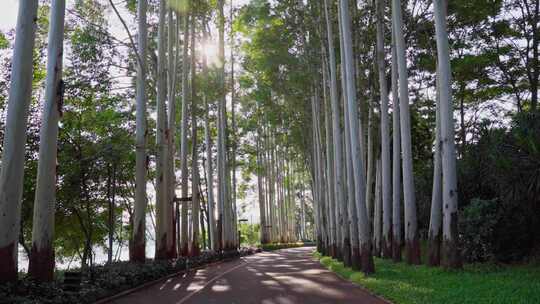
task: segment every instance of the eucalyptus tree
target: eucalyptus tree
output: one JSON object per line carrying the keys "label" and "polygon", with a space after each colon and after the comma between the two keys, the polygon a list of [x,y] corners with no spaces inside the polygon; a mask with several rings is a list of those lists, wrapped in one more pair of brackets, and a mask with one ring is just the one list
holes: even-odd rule
{"label": "eucalyptus tree", "polygon": [[405,45],[403,30],[403,23],[401,3],[399,0],[392,0],[392,17],[396,48],[399,85],[400,119],[401,142],[404,198],[405,234],[405,245],[406,259],[409,264],[420,264],[420,244],[417,223],[413,168],[412,153],[409,100],[408,79],[407,65]]}
{"label": "eucalyptus tree", "polygon": [[147,156],[146,152],[147,140],[147,115],[146,111],[147,103],[146,80],[147,70],[147,4],[147,0],[140,0],[137,2],[138,26],[138,41],[137,50],[139,59],[137,63],[136,106],[136,166],[135,189],[135,197],[133,221],[133,240],[131,253],[130,257],[132,261],[145,262],[146,234],[146,219],[147,197],[146,189],[147,179]]}
{"label": "eucalyptus tree", "polygon": [[229,250],[233,247],[232,242],[233,228],[232,223],[232,213],[229,196],[229,174],[227,168],[227,140],[226,125],[227,127],[225,80],[225,51],[224,42],[225,28],[224,5],[224,0],[218,0],[218,42],[219,46],[218,63],[218,89],[219,93],[218,102],[218,152],[217,156],[218,162],[218,204],[219,208],[218,229],[220,229],[221,242],[220,246],[225,250]]}
{"label": "eucalyptus tree", "polygon": [[393,105],[392,119],[392,196],[392,257],[395,262],[399,262],[402,258],[401,247],[402,232],[401,209],[401,195],[402,191],[401,182],[401,163],[402,165],[401,152],[400,115],[399,99],[397,55],[395,41],[395,35],[392,25],[392,43],[391,76],[392,98],[392,107]]}
{"label": "eucalyptus tree", "polygon": [[376,28],[377,34],[376,51],[379,86],[380,102],[380,117],[381,169],[382,197],[382,212],[383,216],[382,235],[381,243],[382,255],[387,258],[391,257],[392,235],[391,210],[392,210],[391,191],[391,182],[390,138],[388,116],[388,92],[386,76],[385,54],[384,43],[384,8],[385,0],[376,0]]}
{"label": "eucalyptus tree", "polygon": [[[339,237],[338,244],[340,245],[339,252],[339,257],[343,258],[344,263],[347,267],[351,265],[350,234],[350,226],[347,202],[344,195],[344,187],[343,180],[344,176],[343,167],[343,144],[341,136],[341,116],[339,103],[337,98],[331,99],[332,111],[334,159],[335,175],[335,200],[339,207],[335,210],[339,214],[336,218],[338,222],[336,229],[339,227]],[[340,43],[340,49],[342,53],[341,64],[343,94],[343,98],[347,99],[347,92],[346,88],[348,79],[346,78],[344,66],[344,49],[343,22],[343,16],[338,5],[338,20]],[[329,49],[333,48],[332,26],[328,26],[330,20],[327,6],[325,10],[327,17],[327,32],[329,40]],[[335,88],[337,97],[337,85]]]}
{"label": "eucalyptus tree", "polygon": [[359,128],[358,110],[356,96],[356,86],[354,78],[354,66],[352,42],[348,0],[340,0],[343,42],[345,55],[343,64],[345,65],[347,85],[347,92],[348,118],[351,131],[349,139],[351,147],[356,195],[359,230],[360,257],[362,262],[362,269],[366,274],[374,272],[374,268],[372,252],[372,241],[365,201],[365,179],[364,166],[362,160],[362,148],[359,143],[359,139],[363,136]]}
{"label": "eucalyptus tree", "polygon": [[170,7],[167,14],[168,24],[167,52],[168,56],[167,81],[168,112],[167,141],[168,139],[167,172],[167,192],[168,204],[173,220],[172,224],[173,230],[173,247],[176,249],[177,234],[174,216],[175,212],[175,188],[176,184],[175,165],[175,145],[176,123],[176,89],[177,59],[175,47],[176,43],[175,38],[179,35],[178,30],[179,30],[178,26],[175,22],[173,15],[175,14],[173,8]]}
{"label": "eucalyptus tree", "polygon": [[[210,120],[209,115],[209,106],[208,95],[204,89],[203,91],[204,115],[204,129],[205,135],[206,157],[207,190],[208,194],[207,200],[208,206],[208,212],[209,248],[214,251],[217,249],[216,234],[215,211],[214,186],[213,158]],[[208,76],[207,57],[205,52],[203,52],[202,75],[204,80],[208,82]],[[206,16],[203,15],[203,29],[202,27],[203,35],[203,43],[208,42],[208,37],[206,20]]]}
{"label": "eucalyptus tree", "polygon": [[[442,262],[445,267],[454,268],[458,268],[462,267],[462,263],[458,245],[458,202],[456,160],[454,128],[452,99],[451,80],[451,71],[447,28],[446,23],[446,1],[440,0],[434,0],[434,10],[436,37],[437,46],[439,95],[440,105],[440,134],[441,146],[443,194],[442,196],[443,204],[443,258]],[[538,1],[537,3],[537,13],[538,11]]]}
{"label": "eucalyptus tree", "polygon": [[376,163],[375,176],[375,182],[374,203],[373,201],[374,208],[373,223],[374,227],[373,234],[373,251],[375,256],[380,257],[382,249],[382,218],[383,214],[382,205],[382,200],[381,196],[382,192],[381,175],[381,160],[377,159]]}
{"label": "eucalyptus tree", "polygon": [[[189,127],[188,123],[189,111],[189,46],[189,15],[189,8],[187,8],[183,17],[184,19],[183,35],[182,72],[182,105],[180,149],[181,169],[181,193],[182,199],[186,199],[188,196],[189,187],[188,182],[188,139]],[[185,257],[188,253],[188,244],[189,240],[188,229],[188,210],[187,203],[183,202],[181,206],[181,214],[180,241],[178,245],[179,254]]]}
{"label": "eucalyptus tree", "polygon": [[156,229],[156,259],[162,259],[173,258],[175,254],[173,229],[173,216],[170,207],[168,198],[169,194],[168,169],[168,150],[166,100],[167,93],[166,55],[165,18],[167,9],[165,0],[160,0],[159,7],[158,42],[157,95],[156,101],[157,115],[157,120],[156,125],[157,129],[156,136],[157,151],[156,162],[156,216],[157,220]]}
{"label": "eucalyptus tree", "polygon": [[200,208],[199,185],[199,168],[198,157],[197,114],[198,116],[197,105],[196,66],[196,47],[195,43],[196,31],[195,32],[196,24],[196,18],[193,14],[191,30],[191,41],[190,45],[191,49],[191,57],[190,55],[191,62],[190,66],[191,70],[191,112],[192,132],[192,136],[191,140],[192,144],[192,211],[191,216],[192,222],[190,252],[190,256],[197,256],[200,254],[199,235],[199,218]]}
{"label": "eucalyptus tree", "polygon": [[352,268],[356,270],[360,270],[361,266],[358,227],[358,220],[355,191],[354,176],[352,161],[353,154],[351,148],[350,141],[346,139],[351,137],[351,132],[349,120],[347,119],[348,113],[347,101],[344,97],[343,102],[344,112],[345,120],[344,118],[345,128],[345,163],[347,182],[347,197],[349,208],[349,214],[351,217],[350,229],[351,235],[351,260]]}
{"label": "eucalyptus tree", "polygon": [[0,232],[0,282],[16,281],[18,272],[18,244],[20,229],[21,203],[23,180],[27,116],[32,93],[33,63],[32,57],[34,46],[38,4],[37,0],[20,1],[17,18],[16,37],[12,63],[11,81],[8,100],[7,112],[3,143],[2,164],[0,171]]}
{"label": "eucalyptus tree", "polygon": [[[429,230],[428,235],[428,253],[427,264],[430,266],[438,266],[440,263],[440,253],[442,226],[442,175],[441,144],[441,138],[440,134],[441,130],[440,125],[440,94],[437,92],[436,99],[436,125],[434,149],[433,179],[431,205]],[[437,90],[438,92],[440,86],[437,79]]]}
{"label": "eucalyptus tree", "polygon": [[56,196],[56,172],[58,129],[58,121],[61,116],[63,96],[63,86],[62,77],[65,9],[65,0],[56,0],[52,2],[49,33],[47,73],[45,90],[45,102],[42,114],[40,136],[39,158],[34,207],[32,238],[32,248],[29,263],[29,275],[40,281],[52,281],[54,276],[55,260],[53,243],[54,239],[54,219]]}

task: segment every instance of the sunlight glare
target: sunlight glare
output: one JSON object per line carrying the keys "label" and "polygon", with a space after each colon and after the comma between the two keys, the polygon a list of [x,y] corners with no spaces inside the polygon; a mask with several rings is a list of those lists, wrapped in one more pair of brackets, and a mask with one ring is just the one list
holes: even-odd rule
{"label": "sunlight glare", "polygon": [[219,60],[219,49],[217,44],[213,41],[206,41],[201,46],[203,54],[207,59],[208,65],[213,66],[218,66]]}

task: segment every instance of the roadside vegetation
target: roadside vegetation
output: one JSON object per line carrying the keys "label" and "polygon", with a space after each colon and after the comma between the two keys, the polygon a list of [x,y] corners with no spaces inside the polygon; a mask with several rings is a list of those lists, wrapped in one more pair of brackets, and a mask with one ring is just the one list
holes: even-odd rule
{"label": "roadside vegetation", "polygon": [[313,255],[320,260],[321,264],[341,277],[360,285],[375,294],[395,303],[405,304],[428,303],[432,304],[471,303],[479,304],[483,303],[498,304],[515,303],[540,303],[540,264],[511,265],[483,264],[467,264],[462,271],[450,271],[439,268],[433,268],[422,265],[414,266],[378,258],[375,259],[376,273],[368,276],[344,266],[343,263],[329,257],[323,257],[318,252]]}

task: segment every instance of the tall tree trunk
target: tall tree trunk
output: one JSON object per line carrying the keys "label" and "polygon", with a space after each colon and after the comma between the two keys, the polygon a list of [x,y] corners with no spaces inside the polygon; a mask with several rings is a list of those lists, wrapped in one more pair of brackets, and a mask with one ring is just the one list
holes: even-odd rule
{"label": "tall tree trunk", "polygon": [[347,119],[349,115],[348,110],[347,101],[344,97],[343,102],[345,120],[344,118],[345,126],[345,151],[346,159],[345,163],[347,180],[347,198],[349,206],[349,214],[351,217],[351,223],[350,227],[351,235],[351,252],[352,268],[355,270],[361,270],[362,266],[361,264],[360,247],[358,229],[358,213],[356,203],[354,176],[352,160],[353,154],[350,143],[351,132],[349,120]]}
{"label": "tall tree trunk", "polygon": [[34,207],[32,238],[32,248],[29,263],[29,275],[36,280],[48,282],[53,280],[55,263],[53,242],[54,236],[54,219],[56,196],[56,168],[58,133],[58,122],[61,115],[63,98],[62,67],[65,8],[65,0],[56,0],[52,2],[48,43],[48,56],[45,101],[41,122],[39,158]]}
{"label": "tall tree trunk", "polygon": [[440,101],[441,135],[441,149],[443,180],[443,258],[442,262],[445,267],[452,268],[462,268],[461,255],[458,246],[458,201],[455,145],[451,83],[451,71],[449,51],[448,36],[446,26],[446,2],[442,0],[434,0],[434,8],[437,48],[438,60],[439,94]]}
{"label": "tall tree trunk", "polygon": [[237,233],[238,229],[237,212],[237,181],[236,166],[237,168],[236,159],[237,148],[236,121],[236,97],[235,92],[234,63],[234,56],[235,48],[233,23],[234,19],[234,9],[233,0],[230,1],[230,21],[231,25],[230,30],[230,45],[231,51],[230,55],[231,73],[230,77],[231,101],[231,137],[232,141],[231,146],[231,155],[230,159],[232,175],[232,189],[231,193],[234,227],[234,234],[233,234],[235,243],[239,248],[239,241]]}
{"label": "tall tree trunk", "polygon": [[168,75],[168,154],[168,165],[166,169],[168,176],[167,180],[168,182],[167,188],[168,192],[168,209],[173,219],[172,221],[173,247],[175,257],[177,250],[177,237],[175,213],[176,182],[175,169],[175,155],[176,121],[176,73],[177,59],[175,54],[174,45],[176,44],[175,37],[178,36],[178,27],[175,23],[173,17],[173,10],[169,7],[168,14],[168,41],[167,45],[168,49],[168,67],[167,71]]}
{"label": "tall tree trunk", "polygon": [[393,236],[392,241],[392,257],[394,262],[400,262],[402,258],[401,250],[402,238],[401,204],[401,148],[400,125],[398,75],[397,57],[393,27],[392,28],[392,49],[391,72],[392,96],[392,105],[393,107],[392,118],[393,135],[392,148],[393,157],[392,166],[392,232]]}
{"label": "tall tree trunk", "polygon": [[[333,138],[332,131],[332,117],[330,104],[327,99],[324,100],[325,116],[325,137],[326,157],[326,192],[326,202],[327,204],[325,213],[328,218],[328,226],[329,230],[328,234],[329,238],[329,247],[330,255],[335,258],[338,256],[336,223],[335,211],[336,207],[335,194],[335,186],[334,188],[335,178],[334,155],[332,147]],[[317,110],[319,107],[317,104]]]}
{"label": "tall tree trunk", "polygon": [[371,251],[372,247],[372,241],[365,201],[365,183],[364,166],[362,162],[362,148],[359,143],[359,137],[363,136],[359,127],[358,110],[356,96],[356,87],[354,77],[354,65],[352,47],[351,27],[348,6],[348,0],[340,0],[342,18],[342,30],[344,42],[345,59],[344,62],[346,69],[347,89],[348,111],[348,117],[351,130],[351,135],[349,139],[351,144],[355,185],[359,226],[360,247],[362,266],[362,270],[367,274],[374,272],[373,256]]}
{"label": "tall tree trunk", "polygon": [[191,49],[191,97],[192,139],[192,212],[191,216],[192,222],[192,232],[191,239],[190,256],[197,256],[200,254],[199,235],[199,217],[200,209],[199,186],[199,177],[198,154],[197,145],[198,147],[197,126],[197,121],[196,82],[196,61],[195,34],[196,19],[193,15],[191,30],[191,41],[190,45]]}
{"label": "tall tree trunk", "polygon": [[392,225],[391,221],[392,209],[392,201],[391,168],[389,132],[388,103],[389,103],[386,76],[385,54],[384,45],[384,15],[385,1],[381,0],[377,0],[376,4],[377,16],[377,63],[379,84],[380,100],[380,121],[381,143],[381,163],[382,205],[383,221],[381,247],[383,257],[388,258],[392,256],[391,248],[392,244]]}
{"label": "tall tree trunk", "polygon": [[374,216],[373,220],[374,228],[374,244],[373,251],[375,256],[379,257],[381,256],[382,242],[382,207],[381,192],[382,188],[381,179],[381,163],[380,159],[377,159],[376,163],[375,176],[376,174],[375,183],[374,208]]}
{"label": "tall tree trunk", "polygon": [[166,102],[167,93],[166,56],[165,47],[166,43],[165,39],[165,25],[166,5],[165,0],[161,0],[159,8],[158,49],[158,73],[156,109],[157,107],[157,120],[156,125],[157,129],[156,138],[157,147],[156,182],[156,209],[157,221],[156,244],[156,259],[166,259],[173,258],[174,254],[172,228],[172,214],[170,211],[168,196],[168,152],[168,146]]}
{"label": "tall tree trunk", "polygon": [[413,169],[412,151],[410,118],[408,82],[406,53],[404,37],[401,4],[399,0],[392,0],[392,13],[395,35],[398,70],[399,82],[400,118],[403,170],[403,182],[405,213],[405,235],[406,259],[409,264],[420,264],[420,245],[417,226],[416,206]]}
{"label": "tall tree trunk", "polygon": [[[334,158],[335,173],[336,201],[339,205],[339,211],[338,224],[340,228],[340,237],[339,242],[341,246],[340,249],[340,255],[343,259],[344,264],[347,266],[352,266],[351,261],[350,234],[350,221],[348,211],[348,205],[344,193],[344,184],[343,180],[344,176],[343,167],[343,144],[341,134],[341,117],[339,101],[337,98],[332,100],[332,110]],[[343,66],[343,55],[341,64],[342,68],[342,80],[345,85],[344,90],[344,97],[346,98],[345,89],[347,81]],[[342,14],[338,14],[338,21],[340,32],[341,33],[343,29],[342,24],[343,23]],[[327,31],[329,35],[329,39],[334,39],[331,35],[331,25]],[[340,34],[340,41],[343,46],[344,43],[343,34]]]}
{"label": "tall tree trunk", "polygon": [[[188,53],[189,47],[189,10],[184,15],[184,34],[183,43],[182,66],[182,109],[181,132],[180,147],[181,169],[181,197],[185,199],[189,196],[188,161],[188,140],[189,126],[188,122],[189,112],[189,57]],[[189,252],[188,244],[189,240],[188,229],[188,209],[187,202],[182,202],[181,207],[181,219],[180,235],[179,254],[182,256],[187,256]]]}
{"label": "tall tree trunk", "polygon": [[439,80],[437,80],[436,111],[436,129],[434,155],[432,196],[430,218],[430,222],[428,236],[428,258],[427,262],[428,266],[436,266],[440,265],[440,253],[442,225],[442,174],[441,145],[442,145],[440,133],[441,132],[440,125],[440,100],[438,90],[439,92]]}
{"label": "tall tree trunk", "polygon": [[138,51],[139,59],[137,69],[136,106],[136,176],[134,214],[132,247],[130,259],[135,262],[144,262],[146,258],[145,252],[146,242],[146,219],[147,197],[146,191],[147,181],[147,157],[146,150],[147,134],[146,107],[147,103],[146,82],[147,58],[147,0],[141,0],[137,2],[138,20]]}
{"label": "tall tree trunk", "polygon": [[0,282],[16,281],[18,270],[18,244],[20,229],[21,206],[23,187],[23,179],[25,155],[25,150],[28,110],[31,98],[33,74],[33,54],[37,16],[38,0],[28,0],[20,2],[17,20],[16,37],[12,63],[11,82],[9,94],[7,114],[3,145],[2,164],[0,171],[0,232]]}
{"label": "tall tree trunk", "polygon": [[[208,207],[208,216],[209,246],[212,251],[214,251],[218,248],[216,235],[215,210],[213,167],[213,163],[212,142],[210,130],[209,107],[207,94],[203,91],[203,96],[205,111],[205,134],[206,156],[207,159],[206,164],[207,177]],[[203,79],[208,80],[207,60],[206,55],[203,55]],[[203,24],[203,41],[208,41],[208,34],[206,28],[206,17],[204,17]]]}

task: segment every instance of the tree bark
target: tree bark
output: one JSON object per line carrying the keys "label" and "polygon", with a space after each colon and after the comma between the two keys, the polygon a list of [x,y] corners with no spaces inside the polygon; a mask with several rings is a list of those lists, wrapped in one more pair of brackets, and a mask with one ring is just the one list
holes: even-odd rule
{"label": "tree bark", "polygon": [[18,244],[20,229],[21,205],[22,196],[27,122],[29,105],[31,100],[33,73],[33,54],[37,17],[38,0],[34,0],[20,1],[17,20],[16,37],[12,63],[11,80],[7,109],[6,124],[3,143],[2,165],[0,171],[0,232],[0,282],[16,281],[18,272]]}
{"label": "tree bark", "polygon": [[157,120],[156,125],[157,129],[156,136],[157,151],[156,176],[156,214],[157,220],[156,243],[156,259],[166,259],[173,258],[175,250],[173,247],[172,218],[172,214],[169,207],[168,192],[168,152],[167,116],[166,109],[167,85],[166,76],[165,27],[166,4],[165,0],[161,0],[159,8],[158,47],[158,70],[157,93],[156,105],[157,111]]}
{"label": "tree bark", "polygon": [[62,67],[65,8],[65,0],[56,0],[52,2],[48,43],[48,54],[47,73],[45,89],[45,102],[42,114],[42,124],[40,130],[40,144],[34,208],[32,236],[32,246],[29,264],[29,275],[38,281],[49,282],[53,280],[55,263],[53,242],[54,238],[54,218],[56,198],[56,164],[57,158],[58,124],[62,109],[63,97]]}
{"label": "tree bark", "polygon": [[438,62],[439,91],[440,105],[441,127],[441,152],[442,162],[443,184],[443,246],[442,250],[443,256],[442,264],[448,268],[462,268],[461,255],[458,246],[458,202],[455,143],[451,83],[451,72],[448,37],[446,25],[446,2],[443,0],[434,0],[434,7],[435,22]]}
{"label": "tree bark", "polygon": [[389,133],[388,102],[388,91],[386,77],[385,52],[384,47],[384,11],[385,1],[381,0],[377,0],[376,4],[377,16],[377,63],[379,84],[380,100],[380,121],[381,143],[381,163],[382,203],[383,224],[382,231],[381,247],[383,257],[388,258],[392,256],[391,248],[392,240],[392,225],[391,221],[392,209],[392,201],[391,194],[392,190],[391,179],[391,169]]}
{"label": "tree bark", "polygon": [[394,32],[392,29],[392,54],[391,73],[393,111],[392,115],[393,131],[393,145],[392,149],[393,156],[392,167],[392,221],[392,232],[393,236],[392,243],[392,257],[394,262],[400,262],[402,258],[401,250],[402,240],[401,202],[401,148],[400,125],[400,120],[398,84],[398,75],[397,56],[395,44]]}
{"label": "tree bark", "polygon": [[400,115],[401,138],[402,150],[403,182],[405,213],[405,235],[406,259],[408,263],[417,265],[421,263],[420,256],[420,245],[417,226],[416,205],[414,182],[412,152],[410,118],[407,64],[402,15],[400,0],[392,0],[392,16],[393,20],[397,59],[399,83]]}
{"label": "tree bark", "polygon": [[[180,148],[181,170],[181,194],[182,198],[187,198],[189,194],[188,165],[188,139],[189,127],[188,123],[189,111],[189,57],[188,53],[189,47],[189,10],[184,15],[184,34],[183,43],[182,66],[182,107],[181,130]],[[188,211],[187,202],[182,202],[181,207],[181,220],[180,235],[179,254],[182,256],[187,256],[189,249],[188,243],[189,239],[188,230]]]}
{"label": "tree bark", "polygon": [[130,259],[135,262],[144,262],[146,258],[145,252],[146,242],[146,219],[147,197],[146,189],[147,181],[147,155],[146,151],[147,133],[146,109],[147,103],[146,82],[147,60],[147,0],[141,0],[137,2],[138,20],[138,52],[140,59],[137,68],[136,109],[136,188],[134,209],[133,232],[132,247]]}
{"label": "tree bark", "polygon": [[348,6],[348,0],[340,0],[342,19],[342,28],[345,58],[344,62],[346,69],[347,89],[348,111],[348,117],[351,130],[351,134],[350,138],[352,155],[356,195],[359,226],[360,245],[362,266],[364,273],[369,274],[375,271],[373,262],[372,249],[372,241],[365,202],[365,185],[364,166],[362,162],[362,148],[359,143],[359,139],[362,135],[361,131],[359,128],[360,123],[358,118],[356,94],[356,87],[354,77],[354,65],[352,47],[352,40],[350,28],[350,20]]}

